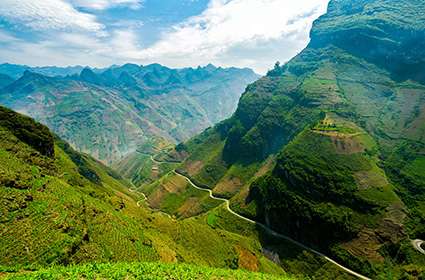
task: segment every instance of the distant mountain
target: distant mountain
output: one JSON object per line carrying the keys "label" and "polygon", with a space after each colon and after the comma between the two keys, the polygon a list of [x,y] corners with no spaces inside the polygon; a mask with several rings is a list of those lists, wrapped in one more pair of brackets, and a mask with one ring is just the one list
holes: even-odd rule
{"label": "distant mountain", "polygon": [[[145,66],[127,64],[119,67],[115,66],[100,72],[87,68],[82,69],[80,74],[64,77],[58,76],[52,77],[27,70],[23,72],[21,77],[0,91],[0,103],[15,110],[29,115],[45,124],[79,150],[90,154],[106,163],[117,161],[140,148],[150,152],[157,145],[171,144],[186,140],[208,127],[228,117],[234,112],[241,93],[247,85],[257,79],[257,75],[250,69],[218,68],[211,65],[204,67],[180,69],[172,69],[156,64]],[[150,143],[147,148],[145,143]]]}
{"label": "distant mountain", "polygon": [[[425,275],[423,255],[411,245],[411,239],[425,239],[425,6],[423,1],[409,0],[398,1],[378,0],[330,0],[327,14],[315,22],[311,34],[311,42],[300,54],[283,66],[277,65],[264,77],[247,87],[233,116],[176,148],[174,152],[156,159],[166,161],[184,160],[179,172],[189,175],[197,185],[213,189],[214,195],[231,198],[231,208],[244,215],[256,219],[293,238],[325,252],[351,268],[372,278],[419,279]],[[156,183],[158,187],[144,186],[152,203],[167,206],[172,193],[167,192],[167,176]]]}
{"label": "distant mountain", "polygon": [[13,78],[9,76],[4,74],[0,74],[0,89],[7,86],[11,84],[14,80]]}
{"label": "distant mountain", "polygon": [[85,68],[81,66],[59,67],[54,66],[36,67],[32,67],[24,65],[20,65],[5,63],[0,65],[0,74],[8,75],[14,79],[18,79],[23,75],[25,71],[29,71],[53,77],[54,76],[65,76],[79,74]]}

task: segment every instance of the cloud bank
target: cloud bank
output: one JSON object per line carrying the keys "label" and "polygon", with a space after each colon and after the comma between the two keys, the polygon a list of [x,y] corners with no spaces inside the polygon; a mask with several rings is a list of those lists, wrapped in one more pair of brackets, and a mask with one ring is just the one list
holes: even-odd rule
{"label": "cloud bank", "polygon": [[139,59],[152,61],[161,59],[169,64],[178,66],[182,63],[182,59],[194,61],[203,64],[212,62],[223,65],[250,66],[258,71],[263,72],[277,60],[286,61],[297,53],[308,41],[312,22],[326,11],[327,1],[300,0],[296,1],[280,0],[236,0],[232,1],[212,0],[208,9],[201,14],[173,27],[171,31],[165,33],[159,42],[141,52]]}
{"label": "cloud bank", "polygon": [[0,17],[13,25],[27,27],[38,31],[59,30],[76,31],[99,32],[104,28],[103,24],[99,23],[93,15],[77,11],[70,3],[60,0],[5,0],[1,0],[0,5]]}
{"label": "cloud bank", "polygon": [[[19,0],[1,0],[0,6],[0,38],[9,38],[5,41],[0,39],[0,61],[41,65],[51,64],[60,65],[80,64],[100,67],[110,64],[119,64],[130,62],[144,64],[156,62],[175,67],[195,66],[210,63],[225,66],[250,67],[262,74],[278,60],[284,62],[298,53],[308,42],[310,29],[313,21],[326,11],[328,0],[211,0],[206,8],[201,14],[184,19],[180,23],[164,28],[152,45],[145,45],[146,38],[140,35],[146,25],[133,22],[142,23],[144,19],[138,17],[137,21],[124,19],[112,22],[103,19],[102,14],[109,10],[110,14],[116,9],[138,10],[143,8],[142,1],[134,0]],[[28,30],[23,35],[22,29]]]}

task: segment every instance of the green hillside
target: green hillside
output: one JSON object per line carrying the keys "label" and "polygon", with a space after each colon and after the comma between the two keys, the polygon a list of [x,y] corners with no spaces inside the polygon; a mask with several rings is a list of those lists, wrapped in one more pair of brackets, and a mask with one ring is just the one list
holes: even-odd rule
{"label": "green hillside", "polygon": [[[0,276],[9,279],[81,279],[102,278],[123,279],[285,279],[289,277],[304,279],[425,279],[425,258],[420,246],[425,238],[425,6],[422,0],[330,0],[327,13],[314,22],[309,46],[286,64],[277,63],[264,77],[247,86],[235,108],[242,88],[256,77],[247,69],[207,67],[172,69],[156,64],[144,66],[129,64],[98,70],[86,68],[78,75],[56,77],[30,72],[24,67],[0,65],[12,77],[23,71],[23,76],[0,90],[0,102],[47,124],[58,136],[32,119],[0,106]],[[51,73],[78,70],[48,68],[37,69]],[[112,165],[111,169],[87,154],[77,152],[74,147]],[[202,133],[189,139],[204,128]]]}
{"label": "green hillside", "polygon": [[[158,263],[119,263],[115,264],[93,264],[65,267],[55,267],[47,269],[42,269],[38,271],[30,271],[32,270],[13,272],[13,269],[6,269],[4,275],[4,279],[79,279],[83,278],[96,279],[225,279],[234,280],[257,279],[284,280],[295,279],[289,276],[276,276],[267,274],[255,273],[244,271],[240,271],[220,269],[187,265],[178,265]],[[1,267],[0,269],[0,277],[2,276]]]}
{"label": "green hillside", "polygon": [[[197,265],[247,270],[282,275],[283,269],[263,255],[261,245],[254,230],[243,233],[222,228],[211,228],[202,217],[178,221],[169,217],[163,213],[153,211],[146,206],[142,195],[112,170],[88,156],[75,152],[69,145],[50,133],[48,129],[29,118],[0,107],[0,203],[0,263],[4,272],[11,270],[26,271],[26,267],[36,267],[103,262],[114,262],[159,261],[169,263],[189,263]],[[80,273],[80,269],[76,268],[69,273]],[[117,274],[123,267],[117,266]],[[90,270],[90,266],[81,268]],[[57,275],[54,269],[50,273]]]}
{"label": "green hillside", "polygon": [[278,64],[264,77],[247,87],[233,116],[176,148],[167,157],[171,159],[185,159],[179,169],[200,186],[212,189],[216,196],[231,198],[231,208],[246,216],[264,222],[274,229],[330,255],[355,270],[373,278],[387,277],[420,279],[424,274],[424,258],[410,243],[411,239],[424,238],[425,207],[424,196],[425,111],[424,52],[425,33],[422,19],[425,7],[421,1],[387,1],[383,0],[363,1],[335,0],[330,2],[327,13],[316,21],[313,27],[309,46],[284,66]]}

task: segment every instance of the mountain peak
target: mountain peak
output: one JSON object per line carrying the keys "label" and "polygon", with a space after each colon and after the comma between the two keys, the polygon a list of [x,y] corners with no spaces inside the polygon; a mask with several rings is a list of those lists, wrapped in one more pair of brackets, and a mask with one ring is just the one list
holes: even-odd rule
{"label": "mountain peak", "polygon": [[83,69],[80,74],[80,78],[82,81],[98,85],[102,85],[104,82],[102,78],[103,77],[101,77],[95,73],[94,72],[93,70],[88,67],[87,67]]}
{"label": "mountain peak", "polygon": [[22,77],[17,80],[16,82],[27,82],[31,81],[44,82],[48,82],[50,78],[41,74],[29,70],[25,70],[23,73]]}
{"label": "mountain peak", "polygon": [[39,74],[31,71],[29,70],[25,70],[23,73],[23,77],[32,77],[43,76]]}
{"label": "mountain peak", "polygon": [[217,67],[211,63],[207,64],[204,68],[208,70],[213,70],[217,69]]}
{"label": "mountain peak", "polygon": [[425,84],[425,74],[417,70],[425,68],[425,5],[420,1],[401,0],[395,6],[393,1],[379,0],[334,0],[329,3],[328,12],[315,21],[311,33],[311,47],[318,48],[329,46],[335,46],[379,66],[384,68],[392,73],[393,77],[399,80],[413,79]]}
{"label": "mountain peak", "polygon": [[119,68],[124,71],[126,71],[130,73],[134,73],[139,71],[143,68],[141,66],[136,64],[131,63],[127,63],[125,64],[120,67]]}

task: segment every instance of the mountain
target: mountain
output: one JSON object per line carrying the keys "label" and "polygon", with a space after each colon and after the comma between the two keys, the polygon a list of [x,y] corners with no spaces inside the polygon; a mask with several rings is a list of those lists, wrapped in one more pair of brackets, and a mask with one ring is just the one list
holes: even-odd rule
{"label": "mountain", "polygon": [[28,115],[45,124],[61,137],[66,140],[76,149],[90,154],[103,162],[110,164],[138,151],[149,152],[158,146],[168,145],[183,141],[226,118],[235,110],[240,94],[247,84],[255,80],[257,76],[252,70],[231,68],[224,69],[212,66],[182,69],[172,69],[156,64],[145,66],[127,64],[119,67],[115,66],[100,72],[85,67],[79,75],[63,77],[58,76],[52,77],[26,70],[20,78],[0,91],[0,103],[15,110]]}
{"label": "mountain", "polygon": [[29,71],[41,74],[52,77],[57,76],[66,76],[78,74],[83,70],[82,66],[57,67],[55,66],[33,67],[24,65],[20,65],[5,63],[0,65],[0,74],[8,75],[14,79],[18,79],[23,75],[25,71]]}
{"label": "mountain", "polygon": [[13,82],[15,80],[9,76],[2,74],[0,74],[0,88],[6,87],[7,86]]}
{"label": "mountain", "polygon": [[[171,153],[158,155],[157,161],[184,161],[179,168],[179,172],[187,175],[199,186],[212,189],[215,196],[230,198],[230,207],[241,214],[266,224],[275,230],[326,253],[358,272],[373,278],[392,276],[397,279],[421,279],[425,272],[424,258],[411,244],[411,239],[425,239],[425,79],[425,22],[423,1],[407,0],[400,1],[376,0],[331,0],[326,14],[315,22],[311,32],[311,42],[301,53],[283,66],[278,64],[264,77],[247,87],[233,116],[177,147]],[[167,190],[167,179],[161,179],[154,185],[141,186],[148,194],[148,201],[165,210],[171,194]]]}
{"label": "mountain", "polygon": [[[196,219],[177,220],[161,212],[154,211],[147,207],[142,195],[115,172],[87,155],[76,152],[65,142],[50,132],[48,128],[27,117],[0,106],[0,203],[0,277],[52,279],[54,275],[67,275],[70,268],[69,273],[100,273],[96,268],[99,263],[115,263],[111,266],[101,264],[109,272],[100,278],[116,276],[121,273],[142,273],[156,275],[189,273],[199,275],[237,275],[264,279],[265,275],[214,269],[205,266],[232,269],[241,268],[255,272],[271,273],[270,277],[286,279],[291,277],[278,277],[285,272],[280,266],[267,258],[261,247],[253,229],[244,225],[242,221],[235,221],[232,227],[217,227],[226,220],[218,215],[214,221],[217,229],[208,225],[204,216]],[[180,265],[189,262],[192,266]],[[167,265],[158,262],[175,263]]]}

